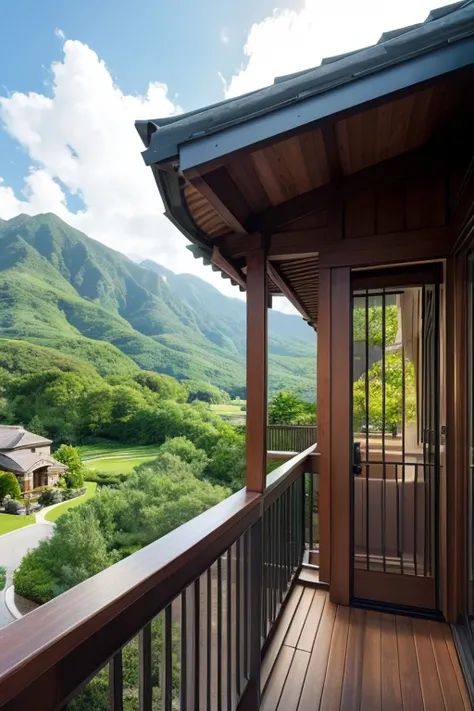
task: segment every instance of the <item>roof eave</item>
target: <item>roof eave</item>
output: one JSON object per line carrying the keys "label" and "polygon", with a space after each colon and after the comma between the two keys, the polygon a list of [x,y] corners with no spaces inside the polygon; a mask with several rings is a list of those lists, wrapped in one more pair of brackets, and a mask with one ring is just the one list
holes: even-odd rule
{"label": "roof eave", "polygon": [[[434,51],[424,53],[402,63],[388,66],[384,69],[346,78],[339,86],[328,90],[322,87],[320,93],[306,98],[300,97],[291,104],[279,107],[268,113],[248,119],[214,133],[187,141],[179,146],[179,167],[184,172],[236,152],[302,129],[306,126],[340,113],[383,98],[474,64],[474,37],[470,36],[457,42],[443,46]],[[150,147],[144,154],[145,162],[153,161],[159,138],[159,131],[155,141],[151,140]]]}
{"label": "roof eave", "polygon": [[[336,98],[342,102],[341,110],[359,105],[463,66],[463,57],[452,57],[457,54],[463,39],[472,37],[474,33],[474,5],[466,6],[380,44],[348,54],[337,60],[279,81],[273,85],[187,114],[137,123],[137,128],[146,147],[143,157],[147,165],[166,162],[183,156],[186,147],[200,152],[206,142],[217,144],[214,156],[224,155],[224,133],[234,132],[252,123],[252,129],[259,128],[264,135],[257,135],[253,144],[337,112]],[[282,120],[275,133],[262,131],[260,123],[273,115],[284,111],[293,116],[287,128]],[[328,95],[335,106],[318,107],[313,118],[311,98],[319,104],[322,93]],[[472,63],[472,47],[468,47],[464,63]],[[309,110],[297,121],[293,120],[302,107]],[[188,160],[179,167],[198,165],[197,159]],[[367,87],[373,77],[377,86],[368,91]],[[341,88],[347,95],[344,101],[337,91]],[[391,84],[384,85],[388,78]],[[427,53],[431,59],[425,61]],[[398,72],[397,81],[393,78]]]}

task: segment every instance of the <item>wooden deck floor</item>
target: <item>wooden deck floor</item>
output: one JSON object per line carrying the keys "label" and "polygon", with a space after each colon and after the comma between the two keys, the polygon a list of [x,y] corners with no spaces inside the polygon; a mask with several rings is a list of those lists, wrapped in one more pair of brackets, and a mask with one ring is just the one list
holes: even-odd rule
{"label": "wooden deck floor", "polygon": [[332,605],[326,591],[297,585],[292,593],[263,662],[262,673],[263,698],[262,711],[467,711],[471,708],[449,626],[442,623]]}

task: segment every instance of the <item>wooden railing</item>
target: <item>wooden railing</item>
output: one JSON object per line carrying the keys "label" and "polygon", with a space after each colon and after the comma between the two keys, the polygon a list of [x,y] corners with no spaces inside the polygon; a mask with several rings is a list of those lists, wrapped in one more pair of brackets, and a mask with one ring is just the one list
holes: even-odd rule
{"label": "wooden railing", "polygon": [[312,510],[306,493],[317,462],[313,446],[269,474],[265,496],[243,490],[121,562],[105,570],[0,631],[0,708],[4,711],[82,711],[175,710],[220,708],[224,711],[260,708],[260,661],[302,561],[308,530],[312,530]]}
{"label": "wooden railing", "polygon": [[302,452],[317,442],[317,426],[274,425],[267,425],[267,450],[286,452]]}

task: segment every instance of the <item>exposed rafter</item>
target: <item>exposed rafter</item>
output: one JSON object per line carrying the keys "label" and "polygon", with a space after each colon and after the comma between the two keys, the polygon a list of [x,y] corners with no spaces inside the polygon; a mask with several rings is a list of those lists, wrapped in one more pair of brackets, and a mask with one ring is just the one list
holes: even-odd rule
{"label": "exposed rafter", "polygon": [[186,176],[192,184],[208,201],[215,209],[221,217],[229,226],[231,230],[238,234],[246,234],[247,230],[245,226],[250,216],[250,209],[245,199],[239,189],[230,176],[226,168],[217,168],[219,169],[202,176],[194,170],[191,176]]}
{"label": "exposed rafter", "polygon": [[231,264],[221,253],[218,247],[214,247],[212,254],[212,263],[215,265],[231,279],[244,289],[246,286],[246,281],[244,275]]}
{"label": "exposed rafter", "polygon": [[294,291],[283,278],[281,274],[277,270],[270,262],[267,262],[267,272],[269,277],[273,282],[288,299],[305,320],[310,321],[311,317],[310,316],[300,302],[297,295]]}

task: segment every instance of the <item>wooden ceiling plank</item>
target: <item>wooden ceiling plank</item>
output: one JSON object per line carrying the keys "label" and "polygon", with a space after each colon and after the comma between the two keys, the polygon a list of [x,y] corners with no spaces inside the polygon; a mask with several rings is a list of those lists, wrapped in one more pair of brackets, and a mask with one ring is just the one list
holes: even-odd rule
{"label": "wooden ceiling plank", "polygon": [[261,183],[256,171],[253,163],[249,156],[237,157],[228,164],[228,172],[240,190],[250,206],[253,212],[258,212],[269,208],[272,204],[266,192]]}
{"label": "wooden ceiling plank", "polygon": [[251,154],[250,158],[259,179],[272,205],[276,205],[285,201],[287,197],[278,178],[278,176],[274,171],[272,162],[266,148],[256,151]]}
{"label": "wooden ceiling plank", "polygon": [[303,157],[310,180],[312,189],[319,187],[329,182],[329,172],[321,130],[319,129],[313,129],[300,135],[299,140]]}
{"label": "wooden ceiling plank", "polygon": [[330,182],[338,182],[343,176],[342,167],[339,155],[338,143],[335,126],[334,124],[326,124],[321,127],[321,129],[329,173]]}
{"label": "wooden ceiling plank", "polygon": [[225,168],[218,168],[218,169],[203,176],[196,176],[191,179],[192,184],[208,201],[222,218],[234,232],[245,234],[247,231],[245,225],[252,212],[247,202],[237,186]]}
{"label": "wooden ceiling plank", "polygon": [[376,184],[395,182],[409,175],[428,175],[448,161],[455,151],[454,147],[450,150],[442,152],[430,144],[423,148],[381,162],[346,177],[337,183],[324,186],[300,195],[259,214],[252,217],[249,221],[248,227],[249,231],[272,232],[293,221],[306,216],[315,211],[321,210],[333,204],[335,200],[340,199],[356,191],[369,188]]}

